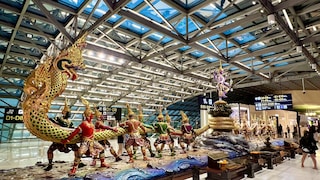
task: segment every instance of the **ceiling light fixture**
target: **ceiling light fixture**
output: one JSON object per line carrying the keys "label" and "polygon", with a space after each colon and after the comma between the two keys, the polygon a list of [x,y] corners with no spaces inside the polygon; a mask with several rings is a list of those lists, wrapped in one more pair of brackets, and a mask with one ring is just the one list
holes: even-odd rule
{"label": "ceiling light fixture", "polygon": [[302,46],[298,45],[300,46],[296,46],[296,51],[297,53],[301,53],[302,51]]}
{"label": "ceiling light fixture", "polygon": [[268,24],[271,25],[276,23],[274,14],[270,14],[267,16],[268,22]]}

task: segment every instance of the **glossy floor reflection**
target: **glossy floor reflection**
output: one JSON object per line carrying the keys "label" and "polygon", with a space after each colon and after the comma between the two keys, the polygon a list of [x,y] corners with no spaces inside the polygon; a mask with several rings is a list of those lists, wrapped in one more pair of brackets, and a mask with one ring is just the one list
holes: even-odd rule
{"label": "glossy floor reflection", "polygon": [[[30,141],[19,142],[13,143],[4,143],[0,144],[0,169],[7,169],[31,166],[35,165],[38,161],[47,163],[47,156],[46,152],[51,143],[39,140],[39,141],[30,140]],[[310,158],[306,158],[305,167],[301,169],[301,156],[297,154],[295,159],[288,159],[284,160],[280,165],[274,166],[274,170],[269,170],[265,168],[261,171],[257,172],[254,179],[261,180],[299,180],[303,179],[312,180],[320,180],[320,170],[316,170],[312,169],[312,162]],[[56,151],[54,154],[54,161],[73,161],[73,153],[66,154]],[[117,151],[118,148],[117,141],[114,139],[109,141]],[[320,167],[320,152],[318,149],[317,153],[317,157],[318,167]],[[206,174],[201,175],[201,179],[206,179]],[[111,156],[107,152],[106,156]],[[244,178],[247,179],[252,179],[250,178]]]}

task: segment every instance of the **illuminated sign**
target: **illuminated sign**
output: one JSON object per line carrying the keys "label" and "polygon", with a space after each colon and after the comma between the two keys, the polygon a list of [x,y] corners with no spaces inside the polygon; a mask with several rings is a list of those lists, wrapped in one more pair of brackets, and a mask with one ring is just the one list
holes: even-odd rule
{"label": "illuminated sign", "polygon": [[98,109],[102,114],[104,118],[104,120],[121,120],[121,108],[110,108],[103,106],[98,106]]}
{"label": "illuminated sign", "polygon": [[198,99],[199,105],[206,105],[213,106],[214,102],[215,101],[211,98],[208,98],[203,96],[199,96]]}
{"label": "illuminated sign", "polygon": [[23,110],[18,108],[5,108],[4,119],[3,123],[23,123]]}
{"label": "illuminated sign", "polygon": [[263,96],[255,97],[255,109],[259,111],[260,110],[291,110],[293,107],[292,99],[292,95],[290,94],[282,94],[278,95],[267,95]]}

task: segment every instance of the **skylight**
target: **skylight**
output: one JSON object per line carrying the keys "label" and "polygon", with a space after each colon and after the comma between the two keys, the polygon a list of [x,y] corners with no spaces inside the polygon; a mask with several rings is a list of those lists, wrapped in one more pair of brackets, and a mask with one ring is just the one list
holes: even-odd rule
{"label": "skylight", "polygon": [[[155,1],[152,4],[157,11],[166,19],[168,20],[180,13],[179,12],[166,4],[163,2],[159,0]],[[163,20],[153,8],[149,6],[148,6],[141,11],[140,12],[141,14],[159,23],[162,23],[163,21]]]}
{"label": "skylight", "polygon": [[84,1],[85,0],[59,0],[57,1],[68,6],[74,9],[75,9],[79,8]]}
{"label": "skylight", "polygon": [[[95,10],[93,16],[97,18],[99,18],[103,16],[109,9],[105,3],[103,2],[105,1],[100,1],[99,5],[98,6]],[[93,9],[96,5],[97,2],[95,1],[91,1],[91,3],[87,5],[87,6],[84,11],[85,13],[89,14],[91,13]]]}
{"label": "skylight", "polygon": [[122,29],[123,28],[128,29],[140,35],[141,35],[149,31],[150,29],[139,24],[130,20],[127,20],[125,21],[121,24]]}

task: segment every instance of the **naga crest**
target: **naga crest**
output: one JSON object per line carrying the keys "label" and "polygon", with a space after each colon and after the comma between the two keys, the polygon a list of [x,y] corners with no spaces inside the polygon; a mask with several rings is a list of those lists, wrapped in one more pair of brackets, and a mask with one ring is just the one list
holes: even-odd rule
{"label": "naga crest", "polygon": [[54,60],[53,64],[52,65],[57,69],[63,72],[67,73],[68,77],[72,79],[73,80],[77,79],[78,75],[77,76],[76,70],[85,68],[85,66],[83,62],[82,54],[82,50],[85,48],[86,44],[86,39],[87,33],[85,33],[82,37],[77,40],[74,44],[67,49],[63,50]]}

